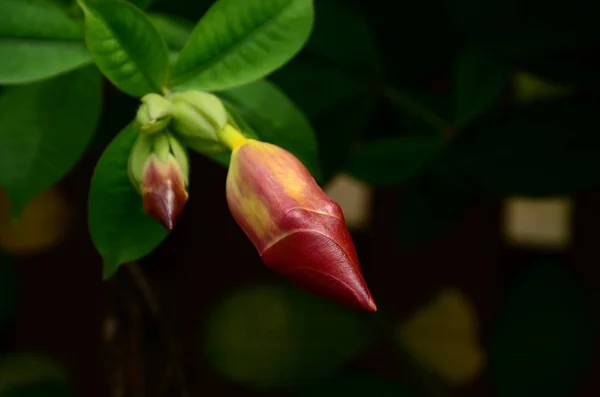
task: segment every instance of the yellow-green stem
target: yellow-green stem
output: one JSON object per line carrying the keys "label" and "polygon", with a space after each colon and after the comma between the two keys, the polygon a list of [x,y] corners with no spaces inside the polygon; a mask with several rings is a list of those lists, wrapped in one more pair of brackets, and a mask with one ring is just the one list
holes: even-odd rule
{"label": "yellow-green stem", "polygon": [[241,132],[231,125],[227,124],[218,134],[218,139],[226,146],[232,151],[238,148],[244,144],[248,140],[242,134]]}

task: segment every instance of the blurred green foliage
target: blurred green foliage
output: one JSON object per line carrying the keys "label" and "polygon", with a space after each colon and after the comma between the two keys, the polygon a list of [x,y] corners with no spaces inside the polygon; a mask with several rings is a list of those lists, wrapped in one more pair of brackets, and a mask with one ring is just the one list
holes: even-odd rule
{"label": "blurred green foliage", "polygon": [[203,341],[205,355],[214,370],[231,380],[242,384],[263,388],[273,388],[294,386],[338,372],[350,361],[361,353],[376,334],[372,324],[365,316],[307,294],[292,287],[275,284],[258,285],[254,284],[235,291],[215,306],[207,321]]}
{"label": "blurred green foliage", "polygon": [[28,353],[21,353],[7,355],[0,357],[0,396],[5,397],[69,397],[73,396],[68,377],[64,369],[58,364],[49,358]]}
{"label": "blurred green foliage", "polygon": [[495,328],[490,347],[491,375],[495,395],[499,397],[515,397],[536,395],[554,397],[571,397],[589,367],[597,338],[597,333],[592,326],[588,299],[582,291],[581,284],[574,273],[563,264],[550,261],[535,264],[522,272],[515,281],[505,300]]}
{"label": "blurred green foliage", "polygon": [[[501,198],[511,195],[576,195],[600,184],[600,136],[597,124],[600,61],[596,55],[600,34],[594,2],[578,0],[553,4],[539,0],[432,0],[405,2],[385,2],[350,0],[315,0],[316,23],[310,40],[298,56],[263,80],[220,93],[245,133],[278,143],[295,152],[324,184],[339,172],[347,172],[375,187],[398,188],[396,233],[399,249],[416,244],[423,244],[450,233],[454,225],[484,197]],[[228,381],[259,389],[292,388],[296,396],[416,396],[397,382],[346,371],[377,335],[372,320],[320,301],[294,289],[272,285],[252,285],[232,292],[213,308],[200,343],[212,370]],[[589,366],[595,331],[589,319],[588,301],[574,272],[564,262],[539,264],[519,271],[504,301],[488,350],[494,397],[524,396],[570,397]],[[147,8],[156,29],[165,37],[172,62],[189,37],[195,23],[214,2],[210,0],[143,0],[131,2]],[[90,151],[99,155],[135,113],[137,101],[119,94],[107,83],[103,88],[103,116]],[[15,284],[9,263],[0,256],[0,322],[8,318],[14,304]],[[9,384],[20,383],[5,394],[0,374],[0,396],[35,396],[33,389],[44,384],[33,371],[26,376],[10,375]],[[10,48],[15,37],[6,36],[0,25],[0,49]],[[62,383],[52,383],[45,395],[62,395]],[[4,367],[21,368],[20,364],[1,359]],[[227,154],[214,159],[227,164]],[[77,103],[65,110],[77,113]],[[127,210],[114,217],[126,219]],[[88,63],[86,55],[76,62]],[[35,126],[46,126],[45,118]],[[69,7],[71,0],[59,1]]]}

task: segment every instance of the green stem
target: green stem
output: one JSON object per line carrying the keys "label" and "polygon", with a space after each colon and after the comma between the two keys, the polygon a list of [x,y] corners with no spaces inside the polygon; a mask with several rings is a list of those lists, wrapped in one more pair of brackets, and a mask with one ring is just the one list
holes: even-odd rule
{"label": "green stem", "polygon": [[220,142],[222,143],[232,151],[236,149],[245,143],[246,139],[241,132],[231,125],[227,124],[224,128],[219,131],[217,135]]}
{"label": "green stem", "polygon": [[440,131],[442,131],[448,128],[448,124],[439,116],[434,113],[429,109],[417,102],[406,94],[394,88],[387,86],[384,90],[384,95],[398,108],[409,112]]}

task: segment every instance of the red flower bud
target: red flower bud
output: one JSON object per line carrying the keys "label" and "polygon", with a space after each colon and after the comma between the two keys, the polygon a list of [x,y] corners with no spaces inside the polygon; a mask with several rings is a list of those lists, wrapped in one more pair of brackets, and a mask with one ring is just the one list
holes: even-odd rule
{"label": "red flower bud", "polygon": [[160,223],[168,230],[172,230],[183,210],[188,199],[187,184],[188,186],[189,165],[186,150],[173,135],[162,131],[152,135],[140,134],[132,149],[129,159],[129,175],[132,183],[142,197],[144,211],[151,217]]}
{"label": "red flower bud", "polygon": [[154,153],[148,161],[144,170],[142,182],[142,194],[144,211],[151,217],[159,222],[168,230],[172,230],[177,220],[181,214],[184,208],[188,198],[185,182],[179,166],[173,157],[166,163],[161,162]]}
{"label": "red flower bud", "polygon": [[265,265],[282,275],[301,288],[316,295],[344,303],[353,307],[369,311],[376,311],[376,306],[363,278],[354,244],[346,226],[341,208],[325,194],[302,163],[289,152],[272,144],[241,138],[239,134],[228,145],[233,149],[226,187],[227,200],[232,215],[259,252]]}

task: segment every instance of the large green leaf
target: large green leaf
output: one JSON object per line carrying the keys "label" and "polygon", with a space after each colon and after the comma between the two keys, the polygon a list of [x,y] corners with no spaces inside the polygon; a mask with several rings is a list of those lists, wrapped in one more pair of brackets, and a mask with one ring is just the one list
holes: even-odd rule
{"label": "large green leaf", "polygon": [[435,137],[422,137],[412,136],[408,137],[382,139],[368,143],[356,152],[347,165],[347,171],[356,177],[361,179],[374,186],[389,186],[402,184],[413,177],[432,159],[442,146],[442,139]]}
{"label": "large green leaf", "polygon": [[592,327],[587,300],[583,292],[581,283],[567,267],[560,263],[546,262],[525,270],[509,291],[497,325],[494,330],[490,351],[491,373],[495,397],[524,397],[528,396],[563,397],[573,396],[578,384],[586,374],[594,347],[597,333]]}
{"label": "large green leaf", "polygon": [[143,9],[147,8],[152,2],[154,0],[126,0],[137,6],[138,8]]}
{"label": "large green leaf", "polygon": [[313,23],[313,0],[267,0],[259,1],[237,0],[219,0],[209,10],[196,26],[188,42],[181,52],[172,72],[173,85],[181,89],[192,88],[206,90],[221,90],[245,84],[261,78],[272,72],[290,60],[302,47],[309,37]]}
{"label": "large green leaf", "polygon": [[350,97],[361,95],[367,96],[369,81],[359,78],[341,70],[309,57],[305,57],[301,55],[268,78],[288,94],[292,100],[299,105],[306,114],[311,118],[323,113],[339,105]]}
{"label": "large green leaf", "polygon": [[260,139],[277,145],[289,151],[301,160],[318,181],[321,177],[319,165],[317,144],[315,135],[310,123],[300,109],[281,91],[273,84],[264,79],[219,93],[222,98],[233,105],[258,135]]}
{"label": "large green leaf", "polygon": [[567,99],[550,102],[536,103],[529,106],[499,112],[477,121],[459,135],[441,152],[436,161],[439,167],[457,176],[484,191],[499,194],[555,195],[575,192],[597,184],[600,179],[600,168],[597,163],[600,156],[600,134],[596,133],[598,103],[585,100]]}
{"label": "large green leaf", "polygon": [[148,15],[154,25],[165,40],[166,43],[170,49],[179,51],[184,47],[187,42],[194,27],[193,23],[185,19],[165,14],[155,14],[157,13]]}
{"label": "large green leaf", "polygon": [[333,396],[356,397],[370,396],[385,397],[417,397],[417,395],[402,384],[392,380],[375,376],[364,374],[349,374],[345,376],[340,376],[322,381],[313,383],[298,389],[294,396],[301,397],[328,397]]}
{"label": "large green leaf", "polygon": [[377,95],[367,95],[360,93],[358,95],[347,98],[336,106],[321,113],[311,120],[316,128],[322,168],[324,176],[323,181],[327,181],[346,167],[352,153],[352,149],[357,145],[363,136],[372,132],[371,128],[373,115],[378,103]]}
{"label": "large green leaf", "polygon": [[97,164],[92,180],[88,206],[89,218],[88,222],[93,243],[104,259],[104,277],[107,278],[114,274],[120,265],[127,262],[136,260],[148,254],[158,246],[167,236],[168,232],[158,223],[144,213],[142,203],[142,198],[132,185],[128,175],[128,158],[137,136],[136,130],[130,125],[120,132],[107,148]]}
{"label": "large green leaf", "polygon": [[65,11],[49,1],[43,0],[0,0],[0,84],[20,84],[38,81],[70,71],[92,62],[91,58],[84,44],[81,29],[75,22],[70,19]]}
{"label": "large green leaf", "polygon": [[499,99],[501,93],[506,84],[508,77],[507,72],[499,62],[488,54],[473,47],[469,47],[460,54],[455,65],[455,77],[456,105],[454,127],[462,127],[467,124],[472,120],[492,107]]}
{"label": "large green leaf", "polygon": [[316,20],[314,30],[302,53],[282,68],[273,73],[269,78],[282,89],[311,117],[338,105],[346,99],[360,93],[367,94],[367,90],[379,83],[382,70],[381,57],[377,49],[376,40],[364,15],[342,0],[328,0],[315,3]]}
{"label": "large green leaf", "polygon": [[152,12],[158,12],[172,15],[176,15],[183,18],[188,18],[194,21],[198,21],[207,11],[214,4],[215,0],[197,0],[193,1],[185,0],[154,0],[152,6]]}
{"label": "large green leaf", "polygon": [[101,89],[101,77],[95,68],[90,67],[35,84],[12,87],[3,92],[0,99],[0,186],[4,188],[11,201],[12,211],[15,215],[19,214],[30,199],[63,178],[81,157],[94,134],[100,113]]}
{"label": "large green leaf", "polygon": [[142,96],[151,92],[162,93],[165,88],[169,63],[169,57],[167,47],[163,39],[147,16],[138,8],[133,5],[122,0],[108,0],[85,3],[79,0],[85,14],[85,38],[87,46],[100,70],[110,81],[127,94],[134,96]]}
{"label": "large green leaf", "polygon": [[164,14],[149,14],[150,19],[161,35],[169,48],[169,61],[170,65],[174,65],[176,62],[179,55],[179,51],[185,46],[194,27],[193,23],[183,18],[173,16]]}

